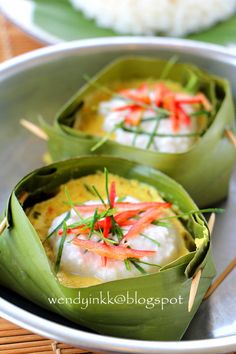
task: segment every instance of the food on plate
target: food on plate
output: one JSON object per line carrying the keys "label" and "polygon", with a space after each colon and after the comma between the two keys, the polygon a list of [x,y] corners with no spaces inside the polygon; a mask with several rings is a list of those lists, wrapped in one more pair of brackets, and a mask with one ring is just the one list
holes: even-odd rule
{"label": "food on plate", "polygon": [[182,36],[191,33],[198,32],[212,26],[216,23],[224,20],[233,15],[236,9],[236,4],[234,0],[229,0],[225,1],[219,0],[210,0],[206,1],[202,0],[158,0],[121,0],[118,2],[115,0],[89,0],[85,1],[79,0],[70,0],[74,7],[83,13],[88,19],[94,19],[99,27],[110,28],[116,32],[124,34],[145,35],[164,34],[172,36]]}
{"label": "food on plate", "polygon": [[139,57],[124,57],[109,64],[94,77],[86,78],[87,82],[61,109],[56,116],[54,126],[49,126],[44,120],[41,125],[48,137],[49,152],[53,161],[83,155],[98,155],[105,154],[111,156],[123,157],[157,168],[182,184],[200,207],[208,206],[220,201],[227,196],[230,177],[233,169],[236,153],[234,146],[225,135],[226,129],[235,130],[234,108],[230,86],[227,80],[210,74],[192,65],[176,62],[176,58],[171,58],[167,60]]}
{"label": "food on plate", "polygon": [[[197,207],[181,186],[171,179],[157,170],[123,159],[91,156],[59,162],[32,172],[18,183],[11,195],[4,215],[7,221],[7,226],[0,236],[0,258],[1,283],[34,302],[98,333],[138,339],[163,340],[177,340],[181,338],[200,304],[205,293],[215,273],[211,252],[210,236],[206,221]],[[188,309],[190,289],[193,277],[197,274],[201,275],[198,292],[193,300],[193,308]]]}
{"label": "food on plate", "polygon": [[[166,81],[134,81],[118,83],[114,84],[114,88],[110,94],[103,93],[99,90],[89,97],[77,114],[74,128],[91,135],[98,136],[105,136],[109,133],[109,138],[118,142],[118,143],[152,151],[175,153],[188,151],[200,138],[205,131],[210,121],[209,117],[213,108],[205,94],[201,92],[193,94],[176,83]],[[96,151],[100,144],[92,149]]]}

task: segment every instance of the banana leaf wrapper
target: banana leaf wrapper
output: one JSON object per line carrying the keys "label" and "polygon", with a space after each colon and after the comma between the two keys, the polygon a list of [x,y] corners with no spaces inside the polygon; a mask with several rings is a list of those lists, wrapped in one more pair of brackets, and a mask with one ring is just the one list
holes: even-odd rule
{"label": "banana leaf wrapper", "polygon": [[73,128],[76,113],[82,106],[87,96],[96,90],[98,85],[108,87],[112,82],[139,79],[147,80],[148,78],[159,79],[166,67],[167,61],[137,57],[128,57],[113,62],[91,79],[91,82],[82,87],[60,111],[56,117],[54,126],[49,126],[46,122],[41,121],[42,126],[49,138],[48,148],[53,161],[89,154],[107,154],[111,156],[122,157],[157,168],[182,184],[200,207],[214,204],[227,196],[229,182],[236,155],[235,148],[225,135],[225,129],[235,130],[233,101],[230,86],[228,81],[205,72],[192,65],[184,64],[174,64],[169,72],[167,79],[179,83],[184,86],[189,82],[190,78],[194,78],[193,90],[203,92],[214,106],[209,121],[208,127],[204,134],[186,153],[167,153],[155,152],[121,144],[111,140],[106,141],[97,151],[91,152],[92,147],[102,138],[89,135]]}
{"label": "banana leaf wrapper", "polygon": [[[22,179],[14,189],[9,199],[5,214],[9,225],[0,236],[0,280],[1,284],[13,290],[27,299],[80,325],[102,334],[146,340],[180,340],[199,306],[215,272],[214,264],[212,258],[209,232],[206,221],[200,213],[192,215],[185,222],[187,228],[195,238],[201,241],[201,245],[194,251],[161,268],[159,272],[149,275],[142,275],[134,278],[112,281],[85,288],[68,288],[60,284],[37,233],[27,217],[24,210],[35,203],[51,197],[57,193],[59,186],[73,178],[77,178],[103,169],[105,165],[110,172],[127,178],[144,182],[156,188],[166,200],[175,203],[182,212],[199,210],[190,197],[180,185],[159,171],[127,160],[103,156],[97,157],[92,156],[59,162],[37,170]],[[160,304],[148,309],[141,303],[128,303],[124,300],[127,296],[134,297],[136,291],[139,298],[152,302],[156,299],[172,299],[182,297],[182,304],[174,304],[166,303],[162,309]],[[202,272],[199,286],[192,311],[188,312],[188,300],[192,278],[200,268]],[[117,303],[91,304],[84,310],[85,304],[81,304],[82,299],[91,297],[100,299],[109,294],[109,299],[116,299]],[[60,299],[60,304],[49,303],[49,298]],[[62,302],[66,299],[71,299],[67,304]]]}

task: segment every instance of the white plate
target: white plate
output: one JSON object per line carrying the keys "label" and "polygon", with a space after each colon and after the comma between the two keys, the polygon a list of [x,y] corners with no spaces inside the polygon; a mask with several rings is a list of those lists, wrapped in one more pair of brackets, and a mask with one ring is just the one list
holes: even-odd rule
{"label": "white plate", "polygon": [[[0,7],[4,14],[11,20],[31,35],[45,43],[50,44],[54,44],[60,42],[80,39],[91,38],[118,36],[118,34],[109,29],[100,28],[96,25],[95,21],[86,19],[81,12],[75,10],[69,0],[0,0]],[[201,41],[227,45],[231,45],[236,43],[236,14],[230,18],[216,25],[208,30],[188,36],[188,38]]]}

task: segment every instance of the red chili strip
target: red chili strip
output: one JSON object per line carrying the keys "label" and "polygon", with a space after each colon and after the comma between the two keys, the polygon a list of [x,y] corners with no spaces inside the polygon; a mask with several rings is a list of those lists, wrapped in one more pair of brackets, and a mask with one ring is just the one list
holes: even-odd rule
{"label": "red chili strip", "polygon": [[141,232],[155,220],[159,218],[162,213],[161,210],[154,208],[150,208],[141,215],[139,220],[134,224],[124,236],[122,240],[122,244],[124,244],[127,240],[135,237]]}
{"label": "red chili strip", "polygon": [[89,240],[84,240],[79,238],[75,238],[72,242],[74,244],[78,246],[86,249],[91,252],[95,253],[103,257],[105,257],[118,260],[122,260],[122,261],[128,258],[141,258],[147,256],[152,256],[156,251],[139,250],[133,249],[128,248],[123,246],[115,246],[111,245],[103,244]]}
{"label": "red chili strip", "polygon": [[[120,203],[116,203],[114,204],[114,208],[118,208],[116,209],[121,212],[122,211],[136,210],[143,211],[149,208],[154,207],[158,208],[165,207],[171,207],[171,203],[163,202],[142,202],[134,203],[126,202],[122,202]],[[88,205],[76,206],[76,208],[79,212],[84,213],[90,213],[94,212],[96,208],[97,208],[99,212],[105,211],[108,207],[109,208],[108,204],[105,208],[105,206],[101,204],[90,204]]]}

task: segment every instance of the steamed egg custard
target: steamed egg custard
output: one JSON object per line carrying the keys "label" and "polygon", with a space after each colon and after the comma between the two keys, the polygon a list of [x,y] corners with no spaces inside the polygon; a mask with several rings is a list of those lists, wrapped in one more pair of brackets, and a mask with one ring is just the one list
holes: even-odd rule
{"label": "steamed egg custard", "polygon": [[173,153],[179,153],[187,151],[198,141],[207,128],[207,119],[212,109],[212,105],[203,93],[191,94],[178,83],[170,81],[151,81],[143,82],[139,80],[132,80],[125,82],[117,82],[112,84],[110,88],[102,87],[85,98],[83,107],[77,112],[74,127],[79,130],[89,134],[108,138],[122,144],[149,150],[154,151]]}
{"label": "steamed egg custard", "polygon": [[195,249],[195,244],[192,236],[176,216],[176,206],[164,200],[155,188],[139,181],[126,179],[117,175],[108,174],[106,169],[104,173],[100,172],[72,180],[61,186],[59,191],[54,197],[36,204],[27,211],[28,218],[39,235],[48,257],[55,268],[60,282],[64,285],[70,287],[84,287],[110,281],[158,272],[160,268]]}

